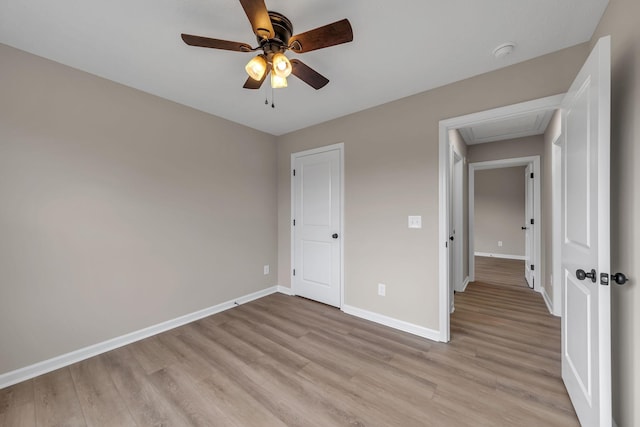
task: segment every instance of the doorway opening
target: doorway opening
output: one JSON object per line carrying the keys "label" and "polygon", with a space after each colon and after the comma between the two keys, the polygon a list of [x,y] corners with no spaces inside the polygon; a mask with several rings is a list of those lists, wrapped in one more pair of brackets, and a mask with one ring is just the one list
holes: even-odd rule
{"label": "doorway opening", "polygon": [[[472,216],[472,175],[476,170],[517,166],[530,166],[535,177],[541,177],[541,163],[540,156],[517,157],[504,160],[489,160],[468,165],[468,178],[466,186],[454,179],[455,159],[451,134],[456,132],[463,138],[462,131],[468,132],[464,136],[476,138],[476,143],[499,141],[544,133],[550,118],[559,107],[564,95],[562,94],[440,121],[439,127],[440,143],[440,239],[441,243],[439,252],[440,258],[439,278],[440,294],[440,340],[447,343],[450,339],[450,314],[455,307],[456,273],[454,268],[456,256],[455,245],[451,245],[451,233],[454,229],[455,215],[454,195],[460,192],[469,194],[468,201],[469,206],[468,215]],[[533,268],[530,272],[530,281],[536,291],[542,291],[543,278],[540,266],[542,259],[542,242],[541,226],[531,229],[531,255]],[[473,219],[469,218],[466,237],[468,244],[466,267],[469,277],[462,282],[467,283],[474,279]],[[533,199],[534,223],[541,220],[541,180],[537,178],[533,184]],[[531,129],[523,133],[518,133],[528,125],[531,128],[538,128],[537,133],[528,133]],[[508,161],[516,162],[509,165]]]}
{"label": "doorway opening", "polygon": [[[541,211],[541,197],[540,178],[541,162],[540,155],[517,158],[471,163],[469,167],[469,282],[475,281],[475,257],[480,256],[524,260],[522,273],[529,287],[540,292],[542,287],[541,272],[541,229],[540,225]],[[478,220],[482,230],[489,227],[500,227],[506,224],[512,228],[511,233],[502,235],[509,241],[488,242],[492,230],[481,234],[476,233],[476,180],[495,187],[502,185],[507,187],[499,188],[504,200],[511,204],[503,207],[497,198],[477,206],[484,208]],[[487,180],[479,181],[475,177],[485,171],[509,172],[494,176],[503,180],[508,179],[515,182],[516,189],[521,186],[520,193],[523,197],[518,206],[518,193],[511,195],[505,189],[513,186],[513,182],[506,183]],[[498,246],[494,250],[493,243]]]}

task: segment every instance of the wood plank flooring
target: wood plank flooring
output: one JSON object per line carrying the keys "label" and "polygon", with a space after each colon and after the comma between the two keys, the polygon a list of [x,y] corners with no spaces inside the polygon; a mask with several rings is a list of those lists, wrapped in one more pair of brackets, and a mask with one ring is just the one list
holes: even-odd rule
{"label": "wood plank flooring", "polygon": [[19,384],[0,390],[0,426],[12,426],[343,426],[579,426],[560,377],[559,346],[559,321],[548,314],[540,295],[526,288],[475,282],[455,297],[456,310],[452,318],[452,341],[448,344],[433,342],[350,316],[336,309],[301,298],[275,294]]}
{"label": "wood plank flooring", "polygon": [[525,266],[525,262],[521,260],[505,259],[493,257],[487,257],[475,256],[475,278],[477,282],[480,282],[511,287],[528,287],[524,276]]}

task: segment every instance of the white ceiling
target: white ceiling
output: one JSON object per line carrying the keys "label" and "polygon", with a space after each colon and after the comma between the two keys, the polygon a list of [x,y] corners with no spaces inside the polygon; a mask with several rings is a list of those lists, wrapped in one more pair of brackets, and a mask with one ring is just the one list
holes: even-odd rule
{"label": "white ceiling", "polygon": [[483,122],[459,129],[460,132],[466,144],[471,145],[518,138],[527,136],[540,135],[544,133],[554,113],[553,109],[515,115],[505,118]]}
{"label": "white ceiling", "polygon": [[[295,34],[344,18],[350,19],[354,33],[354,42],[300,55],[290,53],[331,80],[326,87],[317,91],[295,78],[289,78],[289,88],[276,90],[275,109],[264,105],[265,95],[272,96],[267,83],[259,92],[241,88],[246,78],[244,66],[252,54],[192,47],[184,44],[179,37],[182,32],[257,45],[240,2],[233,0],[1,0],[0,5],[0,42],[141,90],[275,135],[279,135],[535,57],[589,40],[609,0],[405,0],[401,1],[359,0],[266,0],[268,9],[284,13],[293,23]],[[502,59],[493,58],[492,49],[508,40],[517,43],[516,52]]]}

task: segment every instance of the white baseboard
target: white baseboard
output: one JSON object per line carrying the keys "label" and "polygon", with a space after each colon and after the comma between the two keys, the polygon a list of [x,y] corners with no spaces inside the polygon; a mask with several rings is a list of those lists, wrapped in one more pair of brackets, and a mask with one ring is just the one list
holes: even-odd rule
{"label": "white baseboard", "polygon": [[440,341],[440,332],[427,328],[376,313],[348,305],[342,305],[342,311],[348,314],[393,328],[435,341]]}
{"label": "white baseboard", "polygon": [[464,292],[466,289],[470,281],[470,279],[468,275],[463,282],[462,286],[462,290],[459,292]]}
{"label": "white baseboard", "polygon": [[291,287],[277,286],[277,292],[287,295],[291,296],[295,295]]}
{"label": "white baseboard", "polygon": [[491,257],[507,259],[521,260],[525,260],[525,256],[518,255],[504,254],[491,253],[481,252],[474,252],[475,257],[476,256],[487,257]]}
{"label": "white baseboard", "polygon": [[251,301],[280,291],[280,287],[275,286],[246,295],[188,314],[108,340],[21,368],[0,375],[0,389],[35,377],[78,362],[143,339],[169,330]]}
{"label": "white baseboard", "polygon": [[540,292],[542,295],[545,303],[550,313],[550,314],[555,315],[553,311],[553,306],[549,297],[546,291],[546,288],[542,287],[541,291]]}

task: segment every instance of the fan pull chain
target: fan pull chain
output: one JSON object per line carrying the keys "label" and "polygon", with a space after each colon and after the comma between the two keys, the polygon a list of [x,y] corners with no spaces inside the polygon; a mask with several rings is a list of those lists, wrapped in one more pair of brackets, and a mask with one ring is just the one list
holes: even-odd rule
{"label": "fan pull chain", "polygon": [[275,106],[274,101],[275,100],[274,97],[275,99],[274,95],[274,91],[273,87],[271,88],[272,94],[272,102],[271,106],[274,110]]}

